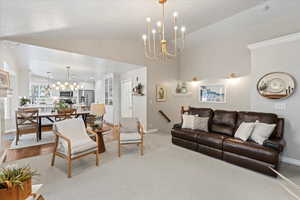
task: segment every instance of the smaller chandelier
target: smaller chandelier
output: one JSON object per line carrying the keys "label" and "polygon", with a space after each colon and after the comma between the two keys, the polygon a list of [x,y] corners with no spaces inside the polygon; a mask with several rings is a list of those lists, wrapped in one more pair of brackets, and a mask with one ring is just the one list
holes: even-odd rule
{"label": "smaller chandelier", "polygon": [[70,79],[70,66],[68,66],[66,67],[67,71],[65,83],[64,81],[63,83],[59,81],[52,85],[52,87],[56,89],[57,90],[66,90],[66,91],[70,90],[74,91],[75,90],[83,89],[83,86],[80,86],[77,82],[73,81],[73,83]]}
{"label": "smaller chandelier", "polygon": [[[170,41],[169,43],[166,38],[165,21],[165,4],[168,0],[158,0],[159,2],[162,6],[162,20],[157,22],[156,24],[156,28],[152,28],[152,19],[149,17],[146,18],[147,26],[147,34],[144,34],[142,37],[144,44],[145,57],[152,60],[157,60],[161,59],[165,60],[167,58],[172,58],[177,57],[178,48],[177,43],[179,31],[179,27],[177,23],[178,19],[178,13],[176,12],[173,13],[173,29],[172,33],[174,42],[173,47],[172,53],[169,46]],[[184,47],[185,36],[186,28],[185,26],[181,26],[180,30],[181,34],[180,41],[181,39],[181,49],[185,48]],[[159,41],[159,44],[157,44],[157,41]]]}

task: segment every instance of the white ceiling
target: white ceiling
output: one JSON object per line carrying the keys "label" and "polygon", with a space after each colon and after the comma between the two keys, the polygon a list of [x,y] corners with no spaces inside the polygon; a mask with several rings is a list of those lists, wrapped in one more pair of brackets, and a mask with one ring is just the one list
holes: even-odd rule
{"label": "white ceiling", "polygon": [[[145,28],[145,17],[152,16],[155,20],[159,20],[161,13],[160,5],[156,2],[159,0],[0,0],[0,38],[13,39],[18,37],[35,33],[39,33],[45,37],[50,38],[60,37],[78,39],[82,38],[97,39],[117,39],[134,40],[139,39]],[[190,33],[191,32],[203,27],[221,20],[265,1],[263,0],[168,0],[166,8],[171,25],[171,14],[174,10],[179,12],[179,22],[184,23]],[[37,38],[38,34],[34,34]]]}
{"label": "white ceiling", "polygon": [[56,80],[65,80],[66,76],[66,66],[71,66],[70,74],[74,80],[89,81],[94,81],[91,78],[97,79],[107,73],[121,73],[125,72],[142,67],[135,65],[123,63],[88,56],[62,51],[56,50],[24,44],[20,44],[8,41],[4,41],[0,43],[0,48],[4,48],[8,54],[9,53],[18,63],[19,67],[27,68],[31,71],[33,75],[47,77],[47,72],[52,72],[52,78]]}
{"label": "white ceiling", "polygon": [[[141,40],[141,36],[145,30],[145,18],[149,16],[155,21],[159,20],[161,16],[161,8],[157,1],[159,0],[0,0],[0,40],[2,39],[22,42],[26,42],[26,38],[42,41],[53,41],[59,39],[70,42],[79,40],[102,41],[108,41],[112,40],[121,41],[134,41]],[[123,72],[137,67],[137,66],[114,62],[82,55],[33,46],[27,45],[21,45],[16,47],[19,59],[36,74],[41,76],[45,76],[47,71],[52,71],[54,77],[60,79],[65,78],[65,66],[72,66],[72,72],[80,79],[85,80],[92,76],[98,76],[106,72]],[[179,23],[183,24],[187,27],[188,33],[193,32],[203,27],[217,22],[264,2],[266,0],[168,0],[166,7],[168,28],[170,29],[172,12],[179,11]],[[74,49],[67,49],[73,52]]]}

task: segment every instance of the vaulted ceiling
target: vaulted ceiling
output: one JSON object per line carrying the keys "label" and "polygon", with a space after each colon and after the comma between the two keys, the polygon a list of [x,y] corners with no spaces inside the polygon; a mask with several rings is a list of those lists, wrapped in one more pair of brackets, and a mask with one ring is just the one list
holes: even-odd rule
{"label": "vaulted ceiling", "polygon": [[[155,22],[161,19],[161,7],[158,3],[158,0],[0,0],[0,39],[8,40],[77,53],[107,59],[141,65],[145,65],[143,57],[141,36],[145,30],[145,18],[151,16]],[[167,24],[170,29],[172,12],[179,11],[179,23],[184,24],[187,28],[189,34],[208,25],[215,23],[238,13],[265,2],[267,0],[168,0],[166,7]],[[57,72],[57,76],[64,73],[66,65],[73,65],[73,71],[78,74],[88,70],[88,76],[92,76],[95,70],[101,72],[112,70],[105,68],[101,69],[101,61],[96,61],[92,58],[84,58],[79,55],[68,55],[63,52],[50,51],[46,49],[41,49],[30,46],[20,45],[19,55],[35,74],[42,75],[49,71]],[[123,69],[114,68],[116,71],[125,69],[122,64]]]}
{"label": "vaulted ceiling", "polygon": [[[59,37],[69,39],[79,39],[88,38],[94,40],[135,40],[139,39],[145,28],[145,18],[151,16],[155,20],[159,20],[161,13],[160,5],[154,0],[41,0],[0,0],[0,37],[12,40],[26,36],[47,39],[51,39]],[[185,24],[189,32],[191,32],[205,26],[216,22],[263,2],[265,0],[168,0],[166,8],[167,10],[167,16],[171,17],[172,11],[178,11],[180,15],[179,21]]]}

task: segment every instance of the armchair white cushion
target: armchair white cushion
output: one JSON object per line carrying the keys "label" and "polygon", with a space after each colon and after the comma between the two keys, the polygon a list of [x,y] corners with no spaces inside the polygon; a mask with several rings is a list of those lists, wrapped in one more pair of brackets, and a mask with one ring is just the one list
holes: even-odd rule
{"label": "armchair white cushion", "polygon": [[[72,119],[68,119],[54,123],[53,129],[56,136],[55,148],[52,157],[51,166],[54,166],[55,161],[55,157],[58,156],[62,158],[67,160],[68,164],[68,177],[70,178],[72,175],[72,161],[83,157],[92,154],[96,154],[96,166],[100,165],[99,164],[99,152],[97,143],[92,140],[88,135],[85,125],[82,119],[76,118]],[[98,143],[98,136],[95,132],[96,140]]]}
{"label": "armchair white cushion", "polygon": [[135,143],[141,141],[141,135],[138,133],[120,133],[120,143],[122,144],[131,143]]}
{"label": "armchair white cushion", "polygon": [[[82,119],[76,118],[74,119],[70,119],[57,122],[54,125],[54,129],[62,135],[68,138],[71,142],[71,152],[72,156],[91,151],[95,150],[97,147],[97,143],[90,138],[87,133],[85,125]],[[64,140],[59,138],[58,151],[66,155],[68,152],[68,145],[67,141]]]}
{"label": "armchair white cushion", "polygon": [[122,144],[139,144],[141,149],[141,155],[143,155],[143,130],[142,126],[138,120],[139,119],[133,118],[122,118],[119,130],[119,157],[120,155],[120,148]]}

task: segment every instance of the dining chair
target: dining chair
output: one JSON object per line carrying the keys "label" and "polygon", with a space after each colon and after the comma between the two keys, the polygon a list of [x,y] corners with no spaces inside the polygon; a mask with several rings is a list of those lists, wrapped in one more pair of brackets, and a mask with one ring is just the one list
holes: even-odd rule
{"label": "dining chair", "polygon": [[32,133],[36,133],[37,142],[39,140],[38,133],[38,120],[39,110],[37,109],[20,109],[15,112],[16,126],[16,144],[17,146],[21,135],[24,134]]}
{"label": "dining chair", "polygon": [[[96,154],[96,166],[100,165],[99,164],[99,158],[98,143],[99,139],[97,134],[94,131],[86,129],[84,122],[81,118],[76,118],[72,119],[68,119],[54,123],[53,130],[56,137],[55,142],[55,146],[51,162],[51,166],[54,166],[55,162],[55,156],[58,156],[62,158],[67,160],[68,164],[68,177],[70,178],[72,175],[72,161],[83,157],[92,154]],[[89,137],[88,133],[96,137],[96,142]]]}
{"label": "dining chair", "polygon": [[140,147],[140,153],[142,157],[144,153],[144,131],[143,126],[138,119],[134,118],[121,118],[121,122],[119,126],[116,129],[116,131],[118,139],[118,155],[120,158],[121,154],[121,146],[123,145],[136,144]]}
{"label": "dining chair", "polygon": [[77,113],[77,109],[67,109],[60,111],[60,113],[61,115],[55,117],[55,121],[60,121],[68,119],[70,119],[73,117],[71,116]]}

